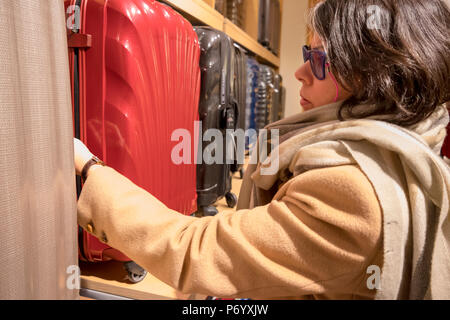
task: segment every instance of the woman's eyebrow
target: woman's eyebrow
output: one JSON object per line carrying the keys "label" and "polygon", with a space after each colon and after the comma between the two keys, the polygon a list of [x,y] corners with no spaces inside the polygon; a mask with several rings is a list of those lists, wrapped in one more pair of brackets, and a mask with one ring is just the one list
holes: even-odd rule
{"label": "woman's eyebrow", "polygon": [[323,50],[324,48],[321,44],[320,46],[314,47],[312,47],[312,50],[321,50],[319,49]]}

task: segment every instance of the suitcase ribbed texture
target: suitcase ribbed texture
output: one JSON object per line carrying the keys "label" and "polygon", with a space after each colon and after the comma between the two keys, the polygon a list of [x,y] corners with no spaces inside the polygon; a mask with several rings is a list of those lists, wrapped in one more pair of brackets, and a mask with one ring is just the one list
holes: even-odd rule
{"label": "suitcase ribbed texture", "polygon": [[[81,34],[92,35],[92,46],[87,49],[79,49],[80,91],[80,137],[95,154],[110,166],[153,195],[170,208],[186,215],[194,213],[197,208],[195,152],[198,134],[195,129],[195,121],[199,119],[198,110],[200,83],[200,69],[199,65],[200,49],[197,36],[189,22],[168,6],[153,0],[81,0]],[[127,257],[112,249],[84,231],[80,237],[80,251],[86,260],[93,261],[113,260],[128,261]],[[178,129],[189,135],[181,140],[190,144],[190,148],[179,152],[173,151],[181,141],[180,136],[174,135]],[[72,71],[75,65],[73,51],[70,57]],[[177,163],[180,159],[187,154],[187,162]],[[69,0],[65,5],[73,5],[75,1]]]}
{"label": "suitcase ribbed texture", "polygon": [[172,141],[172,134],[178,129],[187,129],[191,136],[191,142],[195,141],[194,121],[198,120],[198,105],[200,82],[199,56],[200,50],[197,37],[190,23],[169,7],[158,2],[149,0],[109,0],[108,2],[98,1],[87,1],[84,21],[85,29],[81,32],[93,35],[93,44],[81,59],[83,79],[81,96],[85,98],[85,103],[81,108],[81,138],[96,155],[138,185],[151,193],[169,207],[184,214],[192,214],[196,209],[196,173],[193,157],[195,150],[192,142],[190,164],[175,164],[172,158],[172,150],[180,141]]}

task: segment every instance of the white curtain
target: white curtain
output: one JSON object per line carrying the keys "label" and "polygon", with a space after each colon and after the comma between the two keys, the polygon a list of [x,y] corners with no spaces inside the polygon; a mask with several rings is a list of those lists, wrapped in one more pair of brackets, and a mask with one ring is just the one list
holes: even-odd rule
{"label": "white curtain", "polygon": [[0,0],[0,299],[75,299],[79,297],[78,290],[73,290],[76,281],[70,281],[70,275],[76,275],[77,256],[76,227],[76,200],[73,159],[72,124],[67,45],[63,1],[59,0]]}

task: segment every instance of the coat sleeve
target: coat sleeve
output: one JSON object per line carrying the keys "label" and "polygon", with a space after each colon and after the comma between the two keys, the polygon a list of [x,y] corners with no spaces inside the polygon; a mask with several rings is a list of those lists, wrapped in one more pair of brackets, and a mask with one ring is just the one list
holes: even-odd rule
{"label": "coat sleeve", "polygon": [[371,184],[358,167],[349,165],[337,167],[311,170],[292,179],[282,187],[270,204],[249,210],[225,211],[213,217],[197,218],[185,216],[169,209],[154,197],[112,169],[107,167],[97,169],[89,176],[81,194],[78,205],[78,222],[84,229],[89,225],[90,231],[109,245],[121,251],[156,277],[173,287],[185,293],[194,293],[224,297],[265,298],[342,292],[343,288],[353,288],[359,284],[368,264],[380,248],[382,221],[381,209]]}

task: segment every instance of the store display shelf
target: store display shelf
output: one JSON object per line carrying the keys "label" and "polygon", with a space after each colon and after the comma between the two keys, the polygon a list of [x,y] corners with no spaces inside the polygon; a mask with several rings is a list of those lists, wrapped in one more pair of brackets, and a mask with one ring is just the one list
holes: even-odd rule
{"label": "store display shelf", "polygon": [[[82,271],[81,278],[81,286],[85,292],[92,293],[88,294],[80,292],[82,296],[99,299],[98,295],[111,295],[128,299],[161,300],[205,300],[207,296],[201,295],[191,295],[182,293],[178,291],[159,280],[149,273],[146,276],[143,281],[134,284],[128,281],[123,267],[123,263],[114,261],[108,261],[110,262],[94,263],[79,262]],[[93,296],[90,294],[97,294]]]}
{"label": "store display shelf", "polygon": [[221,31],[223,31],[224,22],[224,18],[222,15],[206,2],[202,0],[163,0],[162,2],[169,4],[179,12],[183,14],[186,14],[195,19],[205,24]]}
{"label": "store display shelf", "polygon": [[257,41],[251,37],[244,31],[229,20],[225,18],[224,27],[224,32],[229,36],[236,42],[250,51],[260,57],[263,62],[268,63],[277,68],[279,67],[280,63],[280,59],[271,52],[264,47]]}
{"label": "store display shelf", "polygon": [[280,59],[264,47],[255,39],[248,34],[243,30],[224,17],[210,5],[212,4],[202,0],[162,0],[173,7],[182,14],[188,17],[219,30],[224,32],[234,40],[249,51],[258,56],[261,61],[269,64],[278,69],[280,64]]}

